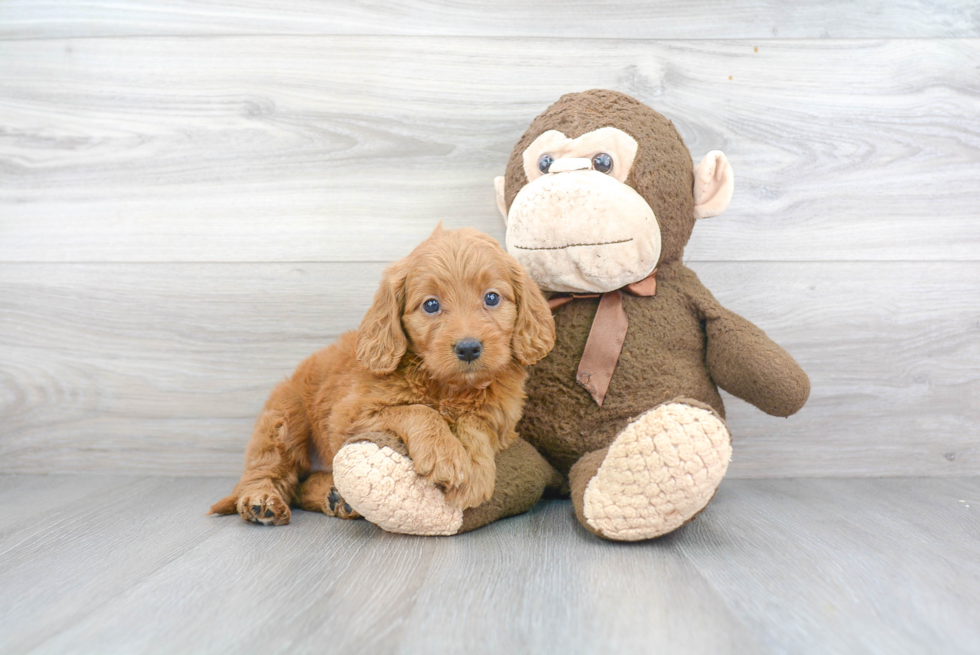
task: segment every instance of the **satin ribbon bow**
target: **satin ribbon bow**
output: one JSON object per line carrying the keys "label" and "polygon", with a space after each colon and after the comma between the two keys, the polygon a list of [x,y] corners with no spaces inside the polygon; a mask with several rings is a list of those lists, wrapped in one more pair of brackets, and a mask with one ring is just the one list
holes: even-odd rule
{"label": "satin ribbon bow", "polygon": [[589,393],[601,408],[624,343],[628,327],[628,318],[623,307],[622,296],[623,292],[636,296],[650,297],[656,295],[656,269],[649,276],[639,281],[609,292],[586,294],[562,293],[553,295],[548,301],[552,311],[576,299],[600,297],[599,305],[591,327],[585,348],[579,364],[576,380]]}

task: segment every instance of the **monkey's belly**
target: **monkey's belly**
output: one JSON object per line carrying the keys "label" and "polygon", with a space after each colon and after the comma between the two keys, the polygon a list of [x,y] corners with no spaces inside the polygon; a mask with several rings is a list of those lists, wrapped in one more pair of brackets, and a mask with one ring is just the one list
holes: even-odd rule
{"label": "monkey's belly", "polygon": [[681,396],[705,403],[724,415],[722,400],[706,369],[704,335],[697,318],[689,314],[666,289],[655,298],[625,298],[624,303],[630,322],[626,340],[602,407],[598,406],[586,390],[574,380],[598,301],[579,300],[562,307],[556,315],[557,341],[552,353],[532,368],[526,386],[528,397],[518,432],[564,474],[584,454],[607,446],[632,419],[655,406]]}

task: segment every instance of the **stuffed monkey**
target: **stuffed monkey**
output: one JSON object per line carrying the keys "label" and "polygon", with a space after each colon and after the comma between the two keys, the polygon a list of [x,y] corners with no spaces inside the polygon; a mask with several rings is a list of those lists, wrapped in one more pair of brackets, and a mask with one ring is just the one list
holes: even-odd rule
{"label": "stuffed monkey", "polygon": [[558,338],[553,352],[533,368],[527,385],[528,399],[518,432],[567,478],[577,519],[595,535],[616,540],[642,540],[666,534],[692,519],[712,498],[731,461],[731,443],[718,386],[772,415],[786,417],[800,410],[809,395],[809,379],[795,361],[753,324],[721,306],[681,259],[697,220],[718,215],[728,206],[735,185],[732,170],[723,152],[709,152],[693,170],[691,157],[673,124],[651,108],[619,92],[595,90],[564,96],[534,120],[513,151],[504,178],[497,178],[498,205],[507,223],[506,246],[543,290],[550,291]]}

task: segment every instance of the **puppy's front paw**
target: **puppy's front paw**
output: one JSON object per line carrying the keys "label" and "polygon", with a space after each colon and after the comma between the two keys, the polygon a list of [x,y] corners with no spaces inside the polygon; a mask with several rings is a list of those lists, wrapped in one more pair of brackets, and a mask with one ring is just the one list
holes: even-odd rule
{"label": "puppy's front paw", "polygon": [[243,494],[239,499],[237,505],[238,512],[245,521],[256,524],[265,525],[284,525],[290,522],[291,513],[288,506],[277,493],[264,491],[251,494]]}
{"label": "puppy's front paw", "polygon": [[479,506],[490,499],[493,494],[495,482],[495,462],[491,459],[488,464],[473,462],[471,473],[467,481],[459,487],[446,489],[446,500],[448,504],[463,510]]}
{"label": "puppy's front paw", "polygon": [[415,447],[409,451],[417,473],[431,483],[449,489],[460,487],[469,479],[471,472],[471,466],[470,457],[461,444],[454,438],[427,441],[420,444],[416,442]]}

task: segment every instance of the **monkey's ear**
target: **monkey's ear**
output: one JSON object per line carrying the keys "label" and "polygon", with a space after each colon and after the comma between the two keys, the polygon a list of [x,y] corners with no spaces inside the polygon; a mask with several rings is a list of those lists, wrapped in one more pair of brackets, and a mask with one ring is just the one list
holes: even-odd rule
{"label": "monkey's ear", "polygon": [[507,222],[507,215],[505,195],[505,178],[502,176],[498,176],[494,178],[494,183],[496,194],[496,198],[497,206],[503,218],[505,225]]}
{"label": "monkey's ear", "polygon": [[536,283],[528,276],[523,266],[514,260],[511,266],[511,279],[515,294],[517,313],[512,340],[512,349],[516,360],[521,364],[527,366],[535,363],[546,356],[553,348],[556,336],[556,329],[551,310],[548,304]]}
{"label": "monkey's ear", "polygon": [[729,206],[734,190],[734,176],[732,168],[723,152],[716,150],[708,153],[694,169],[694,198],[695,202],[694,215],[696,219],[707,218],[719,215]]}
{"label": "monkey's ear", "polygon": [[375,374],[385,374],[393,372],[397,367],[407,349],[407,339],[401,324],[401,315],[404,310],[406,270],[399,262],[385,270],[381,284],[375,295],[373,302],[363,319],[358,330],[356,344],[356,358]]}

